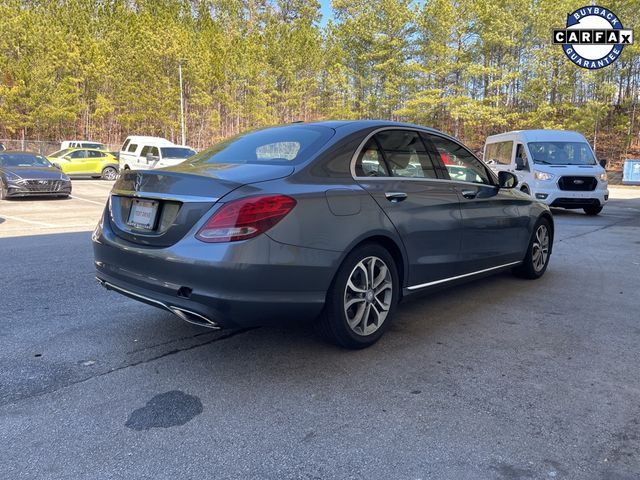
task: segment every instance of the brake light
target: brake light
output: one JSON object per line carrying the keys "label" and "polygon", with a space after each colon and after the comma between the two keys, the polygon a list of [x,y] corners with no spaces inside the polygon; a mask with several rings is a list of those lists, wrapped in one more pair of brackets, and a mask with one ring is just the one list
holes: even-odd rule
{"label": "brake light", "polygon": [[244,198],[226,203],[217,211],[211,217],[196,234],[196,238],[204,242],[212,243],[229,242],[250,239],[270,229],[286,216],[296,205],[296,199],[283,195],[263,195]]}

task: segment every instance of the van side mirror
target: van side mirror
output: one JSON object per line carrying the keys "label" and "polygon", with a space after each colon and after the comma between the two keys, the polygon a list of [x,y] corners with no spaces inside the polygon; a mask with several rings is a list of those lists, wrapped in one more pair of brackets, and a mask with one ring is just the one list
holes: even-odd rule
{"label": "van side mirror", "polygon": [[599,163],[602,168],[606,168],[607,162],[607,160],[605,159],[601,159],[600,158]]}
{"label": "van side mirror", "polygon": [[516,176],[512,173],[507,171],[498,171],[499,188],[510,189],[515,188],[518,184],[518,180]]}

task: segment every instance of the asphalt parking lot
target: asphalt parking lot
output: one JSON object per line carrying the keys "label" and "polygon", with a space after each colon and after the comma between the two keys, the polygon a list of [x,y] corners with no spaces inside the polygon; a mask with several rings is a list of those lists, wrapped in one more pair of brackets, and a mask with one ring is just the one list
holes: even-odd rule
{"label": "asphalt parking lot", "polygon": [[598,218],[575,212],[556,211],[556,247],[547,274],[536,283],[502,274],[402,304],[392,328],[378,344],[364,351],[344,351],[319,341],[309,327],[238,330],[214,332],[183,323],[171,315],[102,289],[94,280],[90,236],[111,186],[107,181],[74,181],[74,198],[67,200],[24,200],[0,202],[0,479],[116,478],[317,479],[587,479],[628,480],[640,478],[640,189],[612,188],[612,199]]}

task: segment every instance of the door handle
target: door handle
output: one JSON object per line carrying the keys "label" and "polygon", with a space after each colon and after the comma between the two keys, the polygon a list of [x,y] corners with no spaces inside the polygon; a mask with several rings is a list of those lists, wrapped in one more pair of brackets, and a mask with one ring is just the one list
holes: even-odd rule
{"label": "door handle", "polygon": [[461,193],[464,198],[469,199],[474,199],[477,195],[477,190],[462,190]]}
{"label": "door handle", "polygon": [[407,198],[407,194],[403,192],[385,192],[385,196],[388,201],[395,203],[400,202],[406,199]]}

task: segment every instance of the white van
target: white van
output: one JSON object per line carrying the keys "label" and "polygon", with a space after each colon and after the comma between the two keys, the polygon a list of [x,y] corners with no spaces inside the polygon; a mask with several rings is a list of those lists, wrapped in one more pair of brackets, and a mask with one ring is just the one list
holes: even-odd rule
{"label": "white van", "polygon": [[160,168],[175,165],[183,161],[197,152],[189,147],[176,145],[168,140],[160,137],[142,136],[129,136],[123,144],[119,155],[120,169],[149,169]]}
{"label": "white van", "polygon": [[71,148],[88,148],[95,149],[106,150],[106,146],[102,143],[98,142],[79,140],[74,140],[70,141],[62,141],[61,143],[60,150]]}
{"label": "white van", "polygon": [[495,171],[509,171],[517,176],[520,189],[552,207],[560,207],[570,209],[583,209],[587,215],[596,215],[600,213],[609,196],[607,175],[604,167],[606,163],[603,159],[599,164],[594,152],[585,137],[577,132],[558,130],[521,130],[490,136],[486,140],[484,150],[484,161]]}

